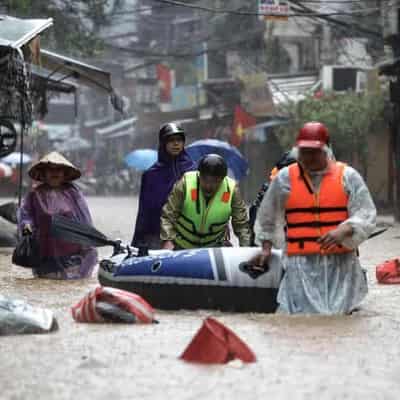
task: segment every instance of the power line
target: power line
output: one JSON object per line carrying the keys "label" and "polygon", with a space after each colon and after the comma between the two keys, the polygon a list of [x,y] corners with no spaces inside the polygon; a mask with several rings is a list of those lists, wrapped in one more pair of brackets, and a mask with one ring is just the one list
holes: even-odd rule
{"label": "power line", "polygon": [[[347,22],[333,18],[330,16],[316,15],[311,19],[321,19],[341,27],[345,28],[374,37],[376,39],[383,41],[381,33],[376,31],[370,30],[360,25],[353,22],[351,24]],[[298,6],[302,10],[307,12],[312,11],[309,7],[307,7],[298,0],[289,0],[294,4]]]}
{"label": "power line", "polygon": [[107,46],[118,50],[126,52],[140,55],[149,57],[162,58],[191,58],[205,54],[210,53],[218,52],[222,50],[226,50],[230,46],[232,46],[243,43],[247,43],[252,37],[256,37],[261,33],[258,30],[250,32],[236,40],[228,41],[221,40],[222,43],[218,43],[219,46],[203,49],[198,51],[180,52],[177,53],[173,52],[154,52],[141,49],[128,48],[114,45],[108,43]]}
{"label": "power line", "polygon": [[[226,50],[228,47],[243,43],[248,43],[250,39],[260,34],[259,29],[252,32],[247,32],[247,36],[242,37],[238,40],[226,41],[222,39],[220,40],[209,40],[212,35],[209,35],[204,38],[197,41],[197,43],[207,43],[208,45],[207,49],[203,49],[199,51],[183,51],[176,52],[177,48],[167,52],[165,51],[148,51],[147,49],[131,48],[127,48],[122,46],[118,46],[108,43],[107,46],[121,51],[130,53],[146,57],[153,57],[158,59],[165,58],[191,58],[205,54],[218,52],[222,50]],[[328,23],[337,25],[339,29],[347,31],[354,28],[362,29],[341,21],[335,20],[328,17],[318,17],[321,19],[326,19]],[[376,35],[381,39],[382,39],[380,35],[372,31],[368,31],[368,33]],[[215,47],[210,47],[209,44],[215,45]],[[311,19],[317,20],[319,18],[317,17]],[[193,44],[192,40],[190,43]]]}
{"label": "power line", "polygon": [[[150,12],[154,10],[166,8],[171,3],[165,3],[158,6],[152,5],[154,6],[146,6],[123,10],[114,12],[108,15],[111,16],[123,15],[132,14],[143,14],[147,12]],[[322,6],[326,4],[365,4],[369,2],[377,3],[377,0],[304,0],[300,3],[307,4],[318,4]],[[383,3],[389,3],[394,0],[379,0]],[[183,6],[183,5],[187,6],[187,4],[183,4],[178,6]],[[177,4],[173,4],[177,6]]]}
{"label": "power line", "polygon": [[[208,12],[216,14],[227,14],[247,16],[282,16],[282,14],[268,13],[263,13],[251,11],[244,11],[229,9],[218,8],[214,8],[192,4],[188,4],[177,0],[150,0],[159,3],[168,4],[173,6],[189,8]],[[379,11],[380,10],[379,6],[374,8],[372,8],[361,10],[357,10],[346,12],[339,11],[335,12],[319,13],[315,12],[310,8],[308,12],[292,13],[285,15],[285,17],[325,17],[343,15],[354,15],[366,13],[371,12]]]}
{"label": "power line", "polygon": [[[376,0],[304,0],[300,2],[302,3],[318,4],[322,5],[327,4],[360,4],[358,3],[364,4],[370,2],[368,1],[376,3],[378,1]],[[389,3],[393,0],[380,0],[381,2],[385,2]]]}
{"label": "power line", "polygon": [[[144,56],[160,59],[164,58],[190,58],[202,55],[201,54],[218,52],[222,50],[226,50],[227,46],[234,46],[243,43],[248,43],[249,37],[248,34],[246,37],[239,40],[229,41],[229,42],[220,40],[218,44],[220,46],[213,47],[209,47],[200,51],[176,52],[177,49],[168,52],[162,51],[160,52],[150,51],[143,49],[135,49],[115,46],[110,44],[108,46],[122,51]],[[313,13],[310,14],[309,18],[315,21],[322,20],[336,26],[341,30],[348,32],[349,30],[361,32],[382,40],[381,34],[378,32],[369,30],[359,25],[338,20],[326,15]],[[291,2],[300,8],[295,7],[295,10],[300,13],[301,16],[307,16],[307,13],[312,10],[304,5],[302,1],[294,0]],[[171,0],[164,0],[163,3],[173,1]],[[253,32],[251,35],[255,36],[257,32]],[[216,44],[215,41],[210,41],[210,43]],[[204,40],[200,40],[200,42],[204,42]],[[154,1],[161,1],[159,0],[151,0]]]}
{"label": "power line", "polygon": [[[290,0],[290,2],[300,7],[300,9],[291,7],[298,13],[289,14],[289,17],[302,17],[314,19],[314,20],[321,19],[336,25],[340,25],[345,28],[372,36],[376,38],[382,39],[379,32],[366,28],[358,24],[350,24],[343,21],[332,18],[330,17],[337,15],[353,15],[380,11],[380,7],[356,10],[349,12],[343,12],[341,11],[325,13],[317,13],[310,8],[305,6],[304,3],[313,2],[318,3],[322,5],[328,2],[332,2],[339,3],[339,1],[329,0],[321,2],[314,0],[302,1]],[[175,0],[150,0],[163,4],[159,6],[150,6],[153,8],[163,8],[169,5],[189,8],[194,9],[198,9],[209,12],[221,14],[232,14],[246,16],[257,16],[268,15],[263,13],[235,10],[217,9],[208,7],[185,3]],[[361,2],[360,0],[344,0],[342,1],[352,3]],[[392,0],[380,0],[388,3]],[[374,0],[363,0],[366,1],[376,1]],[[267,14],[273,16],[276,14]],[[396,7],[395,3],[392,7]]]}
{"label": "power line", "polygon": [[159,9],[164,9],[169,5],[164,4],[162,5],[156,6],[140,7],[132,9],[128,9],[114,12],[108,15],[112,16],[123,15],[138,14],[142,14],[147,15],[144,13],[151,11]]}

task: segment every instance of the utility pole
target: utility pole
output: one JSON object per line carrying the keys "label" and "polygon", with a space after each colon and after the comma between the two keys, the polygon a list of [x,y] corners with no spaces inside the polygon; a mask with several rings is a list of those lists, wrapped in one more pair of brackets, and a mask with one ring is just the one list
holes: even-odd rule
{"label": "utility pole", "polygon": [[[393,13],[395,17],[391,32],[386,32],[390,35],[385,35],[385,43],[391,46],[394,58],[393,62],[381,68],[380,74],[391,77],[390,86],[390,101],[392,105],[393,114],[389,121],[391,132],[391,146],[392,150],[391,159],[393,183],[394,183],[393,198],[394,214],[396,221],[400,221],[400,60],[399,62],[400,56],[400,7]],[[382,10],[382,19],[385,24],[382,31],[386,34],[385,27],[390,26],[384,18],[385,12],[387,10]]]}
{"label": "utility pole", "polygon": [[[320,58],[320,62],[321,66],[326,65],[330,65],[335,64],[336,54],[332,45],[332,28],[331,24],[327,21],[322,21],[321,25],[322,31],[321,51]],[[329,1],[325,4],[325,0],[321,0],[321,5],[319,9],[319,13],[327,13],[336,11],[341,6],[337,5],[333,7]]]}
{"label": "utility pole", "polygon": [[334,60],[334,56],[332,47],[332,43],[331,26],[327,23],[323,23],[322,26],[322,36],[321,51],[320,58],[321,66],[326,65],[333,64]]}

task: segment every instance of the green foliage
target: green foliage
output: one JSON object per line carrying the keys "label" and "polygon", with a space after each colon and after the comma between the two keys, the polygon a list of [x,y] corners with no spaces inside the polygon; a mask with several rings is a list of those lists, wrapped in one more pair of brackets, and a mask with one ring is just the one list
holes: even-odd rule
{"label": "green foliage", "polygon": [[322,122],[328,127],[334,152],[338,159],[352,162],[357,159],[366,173],[368,156],[368,134],[378,134],[384,130],[384,97],[382,93],[372,92],[361,94],[353,92],[343,94],[325,93],[322,97],[318,98],[310,96],[299,102],[286,104],[283,110],[292,117],[292,124],[282,130],[283,144],[287,147],[291,146],[299,129],[305,122],[314,121]]}
{"label": "green foliage", "polygon": [[99,39],[97,34],[101,28],[110,24],[114,13],[119,10],[124,5],[124,0],[88,0],[84,1],[76,0],[61,1],[57,0],[7,0],[5,6],[8,14],[21,18],[53,18],[54,24],[52,28],[42,35],[42,39],[43,47],[55,50],[67,52],[69,55],[82,56],[92,56],[101,51],[103,47],[103,41]]}

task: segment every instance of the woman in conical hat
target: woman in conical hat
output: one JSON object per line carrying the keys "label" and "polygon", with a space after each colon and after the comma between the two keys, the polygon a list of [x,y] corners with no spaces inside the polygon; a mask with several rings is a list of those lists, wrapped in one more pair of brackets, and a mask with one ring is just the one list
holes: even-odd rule
{"label": "woman in conical hat", "polygon": [[81,177],[81,173],[77,167],[76,167],[64,157],[59,153],[54,151],[50,153],[45,156],[31,167],[28,173],[31,178],[37,181],[44,182],[46,178],[45,171],[51,169],[58,169],[63,170],[64,174],[64,181],[68,182],[72,181]]}
{"label": "woman in conical hat", "polygon": [[52,215],[62,215],[76,221],[91,225],[92,221],[87,203],[78,187],[72,182],[81,176],[80,170],[57,152],[52,152],[33,165],[28,172],[29,176],[40,183],[37,187],[28,193],[23,202],[19,214],[19,227],[20,233],[32,233],[40,248],[40,259],[39,266],[32,271],[35,275],[41,277],[59,279],[78,279],[90,276],[97,261],[97,253],[95,248],[86,248],[79,245],[68,243],[52,237],[50,233],[50,223]]}

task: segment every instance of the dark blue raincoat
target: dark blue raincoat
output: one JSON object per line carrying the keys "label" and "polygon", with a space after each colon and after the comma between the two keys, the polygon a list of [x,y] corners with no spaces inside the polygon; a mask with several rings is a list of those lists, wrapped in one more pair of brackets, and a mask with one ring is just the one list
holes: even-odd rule
{"label": "dark blue raincoat", "polygon": [[182,176],[187,171],[194,170],[196,166],[184,149],[177,158],[173,158],[165,151],[165,138],[160,137],[158,156],[158,161],[151,167],[143,173],[141,183],[141,190],[139,200],[139,205],[132,245],[136,247],[160,248],[160,220],[162,209],[174,185]]}

